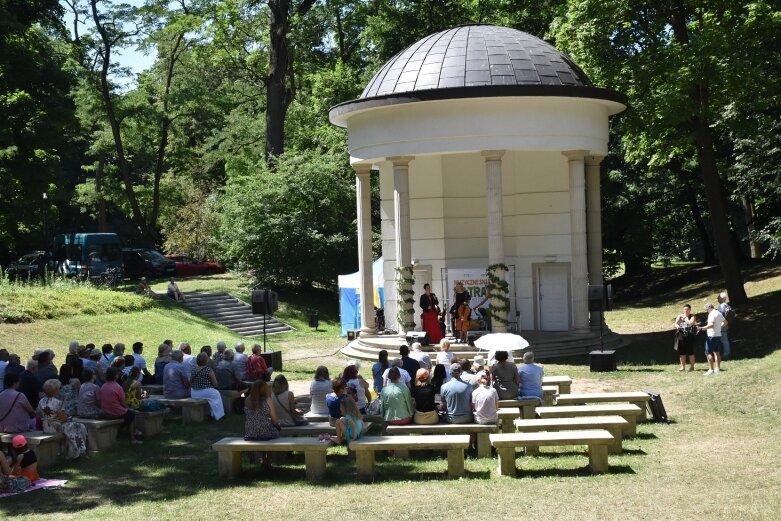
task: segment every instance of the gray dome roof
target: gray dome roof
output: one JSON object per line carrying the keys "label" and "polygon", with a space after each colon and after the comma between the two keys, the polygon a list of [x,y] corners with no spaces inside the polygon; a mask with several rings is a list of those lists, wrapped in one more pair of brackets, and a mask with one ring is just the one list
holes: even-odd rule
{"label": "gray dome roof", "polygon": [[361,95],[361,99],[392,94],[432,89],[500,85],[547,85],[591,87],[592,83],[579,67],[551,45],[532,35],[510,28],[486,25],[473,25],[458,27],[433,34],[411,45],[388,61],[374,76]]}

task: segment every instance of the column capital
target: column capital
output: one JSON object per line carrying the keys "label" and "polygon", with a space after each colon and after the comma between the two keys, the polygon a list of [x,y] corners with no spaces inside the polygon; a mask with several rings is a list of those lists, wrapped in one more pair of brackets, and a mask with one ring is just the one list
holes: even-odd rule
{"label": "column capital", "polygon": [[486,161],[498,161],[502,158],[506,151],[504,150],[485,150],[481,151],[481,155],[485,158]]}
{"label": "column capital", "polygon": [[390,157],[386,157],[387,160],[392,162],[396,166],[405,166],[416,157],[412,156],[392,156]]}
{"label": "column capital", "polygon": [[569,150],[560,152],[570,161],[583,161],[589,152],[588,150]]}
{"label": "column capital", "polygon": [[356,175],[366,174],[370,174],[372,167],[372,163],[356,163],[351,165],[355,171]]}
{"label": "column capital", "polygon": [[588,166],[596,166],[600,165],[603,160],[604,160],[605,156],[595,155],[589,155],[585,156],[585,164]]}

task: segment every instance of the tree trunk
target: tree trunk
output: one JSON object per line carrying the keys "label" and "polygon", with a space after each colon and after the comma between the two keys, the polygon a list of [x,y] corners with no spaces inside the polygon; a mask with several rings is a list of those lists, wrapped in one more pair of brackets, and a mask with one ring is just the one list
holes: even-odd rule
{"label": "tree trunk", "polygon": [[742,195],[742,202],[748,235],[748,239],[750,247],[750,259],[759,259],[762,255],[760,243],[754,239],[756,230],[755,223],[755,214],[753,202],[748,195]]}
{"label": "tree trunk", "polygon": [[[717,247],[720,266],[726,285],[730,301],[735,304],[742,304],[748,300],[743,284],[742,276],[738,265],[736,253],[733,246],[722,195],[723,191],[716,164],[713,137],[708,118],[709,110],[709,85],[706,78],[701,77],[693,84],[690,92],[693,112],[690,118],[707,198],[714,239]],[[680,1],[675,3],[671,16],[671,24],[676,41],[683,46],[688,46],[689,42],[688,31],[686,23],[687,15],[685,6]]]}
{"label": "tree trunk", "polygon": [[690,181],[686,175],[681,177],[683,183],[684,189],[683,197],[684,201],[691,211],[693,220],[699,235],[703,250],[703,262],[706,264],[716,264],[716,258],[711,239],[708,234],[706,225],[699,207],[696,195]]}
{"label": "tree trunk", "polygon": [[95,175],[95,185],[97,204],[97,210],[98,232],[108,232],[107,219],[107,212],[106,203],[103,192],[103,180],[105,165],[105,160],[101,158],[98,162]]}

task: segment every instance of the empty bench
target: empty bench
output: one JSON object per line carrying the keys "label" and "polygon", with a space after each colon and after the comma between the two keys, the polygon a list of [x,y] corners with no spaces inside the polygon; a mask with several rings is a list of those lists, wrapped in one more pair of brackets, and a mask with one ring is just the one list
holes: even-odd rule
{"label": "empty bench", "polygon": [[613,436],[606,430],[581,430],[576,431],[491,434],[490,438],[492,445],[498,449],[499,461],[498,473],[503,476],[515,476],[516,472],[515,457],[516,448],[521,447],[537,449],[541,446],[556,446],[587,445],[589,456],[589,468],[592,474],[606,473],[608,469],[608,446],[614,442]]}
{"label": "empty bench", "polygon": [[369,479],[373,477],[375,465],[375,452],[393,450],[446,450],[448,462],[448,476],[454,478],[461,477],[464,473],[464,450],[469,447],[470,435],[421,435],[399,436],[371,436],[350,442],[349,447],[356,454],[356,465],[359,478]]}
{"label": "empty bench", "polygon": [[[608,447],[609,454],[622,454],[622,438],[623,430],[628,421],[620,416],[614,415],[610,416],[576,417],[570,418],[526,419],[515,419],[514,424],[516,431],[521,432],[559,431],[570,430],[599,429],[607,430],[614,438],[614,443]],[[527,455],[534,454],[537,448],[527,447]]]}
{"label": "empty bench", "polygon": [[624,437],[633,437],[636,433],[636,426],[637,418],[646,413],[634,404],[601,404],[599,405],[584,405],[539,407],[535,410],[539,418],[565,418],[594,416],[617,415],[621,416],[627,421],[627,425],[623,429]]}
{"label": "empty bench", "polygon": [[201,423],[205,421],[209,414],[209,408],[208,401],[204,399],[188,398],[174,399],[170,399],[157,395],[155,396],[150,396],[149,399],[155,400],[164,405],[172,408],[181,410],[182,421],[184,424]]}
{"label": "empty bench", "polygon": [[558,390],[557,393],[560,394],[568,394],[571,392],[572,378],[568,376],[543,376],[542,381],[542,386],[556,386]]}
{"label": "empty bench", "polygon": [[406,425],[388,425],[385,430],[385,434],[394,436],[401,435],[417,434],[424,435],[431,435],[476,434],[476,439],[477,457],[491,457],[491,446],[489,434],[499,432],[498,425],[485,425],[473,423],[469,424],[455,424],[439,423],[441,424],[427,425],[408,424]]}
{"label": "empty bench", "polygon": [[574,405],[604,403],[630,403],[638,406],[643,412],[643,419],[645,419],[645,412],[650,396],[644,392],[600,392],[596,393],[559,394],[556,398],[556,405]]}
{"label": "empty bench", "polygon": [[84,425],[87,430],[87,450],[100,452],[109,450],[115,443],[119,429],[123,423],[123,419],[89,419],[74,417],[73,421]]}
{"label": "empty bench", "polygon": [[56,463],[60,452],[60,447],[65,435],[61,433],[47,434],[41,431],[31,431],[20,433],[0,433],[0,443],[10,446],[13,438],[19,434],[24,435],[28,442],[28,444],[34,451],[37,457],[39,467],[48,467]]}
{"label": "empty bench", "polygon": [[326,469],[326,453],[330,443],[320,441],[316,438],[302,437],[282,437],[274,439],[259,441],[248,441],[241,438],[224,438],[212,445],[212,449],[218,453],[218,472],[220,477],[229,478],[235,478],[240,474],[242,465],[241,452],[303,452],[305,459],[306,476],[308,480],[313,481],[321,480],[325,477]]}

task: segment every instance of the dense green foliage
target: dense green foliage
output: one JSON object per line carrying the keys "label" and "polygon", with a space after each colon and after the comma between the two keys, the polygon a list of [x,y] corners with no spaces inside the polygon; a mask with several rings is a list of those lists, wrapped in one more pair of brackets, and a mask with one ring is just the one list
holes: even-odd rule
{"label": "dense green foliage", "polygon": [[[0,263],[44,244],[44,219],[48,217],[48,232],[117,230],[126,246],[155,245],[169,252],[225,260],[230,266],[253,269],[263,282],[334,285],[335,275],[354,268],[354,191],[344,131],[329,124],[326,112],[335,104],[357,97],[378,66],[408,45],[432,32],[467,23],[492,23],[516,28],[546,39],[572,55],[597,85],[627,93],[630,108],[614,120],[611,154],[604,162],[603,195],[606,269],[622,264],[631,272],[643,272],[654,260],[675,259],[723,263],[733,249],[744,257],[774,256],[781,251],[781,96],[781,10],[768,0],[707,2],[699,0],[551,0],[543,2],[495,0],[287,0],[264,2],[245,0],[144,0],[131,6],[103,0],[64,0],[68,26],[61,6],[50,0],[35,2],[0,2],[0,259]],[[156,56],[153,67],[140,73],[122,68],[118,55],[135,47]],[[376,236],[380,217],[375,203],[373,215]]]}

